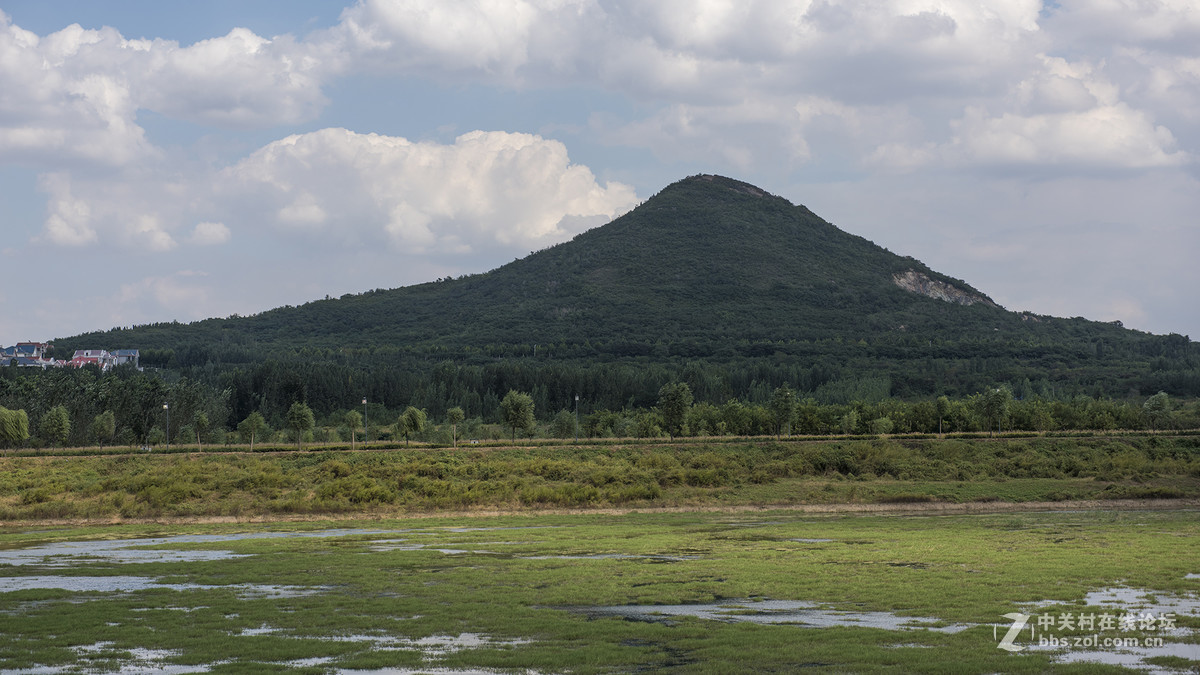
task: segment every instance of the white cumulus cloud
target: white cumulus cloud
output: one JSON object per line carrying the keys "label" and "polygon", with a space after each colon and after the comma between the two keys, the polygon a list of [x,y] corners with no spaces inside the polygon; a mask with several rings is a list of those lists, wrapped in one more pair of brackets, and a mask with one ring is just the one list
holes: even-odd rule
{"label": "white cumulus cloud", "polygon": [[609,219],[633,207],[637,197],[631,187],[613,182],[601,187],[588,167],[571,164],[564,144],[529,134],[476,131],[460,136],[451,144],[415,142],[402,138],[330,128],[270,143],[220,174],[220,190],[242,209],[286,232],[299,230],[348,244],[386,242],[402,251],[459,250],[466,241],[483,248],[491,244],[528,247],[556,243],[578,232],[578,218]]}
{"label": "white cumulus cloud", "polygon": [[1111,106],[1100,106],[1087,111],[1024,116],[1008,113],[993,117],[978,109],[969,109],[965,117],[956,126],[958,133],[954,141],[966,162],[987,164],[1070,165],[1101,168],[1148,168],[1180,165],[1188,160],[1185,154],[1174,149],[1175,139],[1167,128],[1155,125],[1147,114],[1119,103]]}
{"label": "white cumulus cloud", "polygon": [[85,29],[75,23],[43,38],[16,25],[0,10],[0,160],[42,166],[77,161],[109,166],[121,166],[153,158],[160,153],[148,140],[137,120],[138,110],[150,110],[181,120],[226,127],[262,127],[312,119],[326,102],[319,88],[328,68],[337,67],[316,45],[300,45],[290,38],[265,39],[243,28],[185,47],[168,40],[128,40],[113,28]]}
{"label": "white cumulus cloud", "polygon": [[514,251],[551,245],[626,212],[638,201],[633,188],[619,183],[600,184],[588,167],[571,162],[564,144],[535,135],[494,131],[472,131],[446,145],[334,128],[288,137],[266,145],[225,169],[155,163],[140,169],[75,176],[62,172],[43,175],[41,187],[49,199],[41,240],[58,245],[95,245],[153,252],[169,251],[181,246],[211,246],[226,243],[241,231],[279,240],[319,241],[349,248],[386,246],[401,252],[465,253],[502,247]]}

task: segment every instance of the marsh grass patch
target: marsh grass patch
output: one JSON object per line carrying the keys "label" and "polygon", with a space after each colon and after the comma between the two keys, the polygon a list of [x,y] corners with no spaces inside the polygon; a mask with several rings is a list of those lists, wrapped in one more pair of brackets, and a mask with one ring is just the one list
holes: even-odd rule
{"label": "marsh grass patch", "polygon": [[[1078,608],[1090,592],[1122,586],[1154,592],[1154,602],[1196,591],[1194,543],[1200,534],[1200,518],[1194,512],[1139,512],[1133,515],[1089,511],[910,517],[827,515],[769,511],[756,523],[736,524],[722,513],[657,513],[523,516],[290,524],[290,531],[314,533],[337,529],[373,530],[338,536],[280,536],[179,543],[188,550],[233,550],[247,557],[190,562],[132,563],[80,559],[77,568],[26,568],[24,575],[141,575],[162,583],[204,586],[81,593],[43,588],[0,594],[7,611],[0,614],[0,671],[45,666],[69,670],[83,662],[72,646],[111,643],[114,671],[134,648],[169,652],[168,665],[211,666],[212,672],[370,670],[478,670],[599,673],[661,670],[732,672],[751,662],[757,670],[784,672],[806,667],[847,672],[936,672],[943,663],[963,672],[1041,672],[1059,667],[1052,654],[1009,654],[996,648],[991,629],[1006,614],[1045,599]],[[271,531],[269,524],[185,525],[173,530],[150,524],[107,528],[65,528],[48,538],[58,542],[106,537],[219,536],[238,530]],[[590,617],[558,607],[682,606],[698,604],[727,606],[722,621],[679,615],[674,624]],[[816,629],[804,621],[769,623],[784,615],[764,602],[811,603],[799,608],[840,616],[925,618],[900,632],[858,620]],[[504,539],[503,555],[412,550],[370,551],[371,546],[402,538],[440,547],[478,550]],[[429,656],[418,648],[422,639],[486,635],[491,644]],[[318,593],[288,597],[253,597],[238,589],[249,584],[320,588]],[[47,533],[4,533],[9,547],[47,543]],[[1193,607],[1177,624],[1191,631],[1200,626]],[[647,565],[648,556],[696,557]],[[520,529],[519,537],[496,537],[497,529]],[[548,557],[574,554],[615,556],[577,559]],[[831,539],[815,544],[790,539]],[[752,537],[713,537],[740,532]]]}

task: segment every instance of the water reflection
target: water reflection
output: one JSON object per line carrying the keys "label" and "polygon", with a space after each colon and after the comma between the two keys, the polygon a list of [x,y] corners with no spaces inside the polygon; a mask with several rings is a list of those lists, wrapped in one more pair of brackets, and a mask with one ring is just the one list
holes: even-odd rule
{"label": "water reflection", "polygon": [[887,630],[929,630],[946,633],[958,633],[972,626],[965,624],[948,624],[937,618],[900,616],[889,612],[848,611],[825,608],[811,602],[783,600],[761,600],[745,599],[706,604],[600,606],[563,608],[595,617],[610,616],[642,621],[669,623],[671,618],[688,617],[729,622],[747,622],[759,624],[797,624],[815,628],[848,627],[877,628]]}
{"label": "water reflection", "polygon": [[329,530],[290,532],[268,531],[207,535],[184,535],[165,537],[60,542],[16,549],[0,550],[0,563],[15,566],[36,565],[46,567],[65,568],[80,565],[82,559],[101,560],[117,564],[198,562],[248,557],[249,554],[240,554],[225,550],[174,550],[145,548],[181,544],[199,544],[261,539],[342,537],[352,535],[391,534],[401,532],[396,530],[333,529]]}

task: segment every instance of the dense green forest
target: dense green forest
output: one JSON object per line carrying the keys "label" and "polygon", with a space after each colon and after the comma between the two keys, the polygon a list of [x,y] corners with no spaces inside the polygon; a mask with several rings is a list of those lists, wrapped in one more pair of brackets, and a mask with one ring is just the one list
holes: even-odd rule
{"label": "dense green forest", "polygon": [[[1016,393],[1007,384],[962,397],[904,399],[890,396],[886,377],[798,390],[786,383],[773,388],[759,381],[752,382],[752,398],[729,397],[719,380],[705,381],[703,368],[684,369],[684,379],[659,384],[655,374],[624,369],[625,379],[611,381],[614,393],[646,389],[641,399],[609,407],[582,396],[576,409],[573,400],[551,400],[545,387],[537,383],[524,395],[532,415],[514,429],[504,403],[509,391],[456,389],[446,383],[469,384],[454,367],[441,368],[442,379],[403,407],[369,399],[367,406],[349,404],[310,411],[303,374],[279,367],[280,389],[270,388],[271,401],[287,401],[287,406],[263,406],[236,412],[232,388],[218,389],[176,374],[144,373],[127,366],[105,374],[96,369],[31,371],[0,369],[0,448],[125,445],[265,443],[280,442],[352,443],[367,436],[375,442],[405,439],[402,415],[420,414],[410,440],[450,445],[452,423],[457,438],[488,439],[519,437],[650,438],[689,436],[848,435],[930,434],[1140,430],[1161,431],[1200,429],[1200,401],[1174,399],[1164,392],[1141,399],[1118,400],[1085,396],[1045,397],[1024,381]],[[290,415],[297,404],[310,412],[306,426],[296,429]],[[11,410],[25,419],[24,433],[5,429]],[[260,426],[247,426],[246,420],[261,416]],[[458,423],[450,418],[452,409],[461,414]],[[464,400],[478,407],[463,408]]]}
{"label": "dense green forest", "polygon": [[[80,441],[93,416],[111,408],[122,431],[146,439],[166,398],[180,398],[171,433],[202,409],[211,428],[230,430],[255,411],[279,429],[291,404],[301,400],[326,422],[368,400],[367,417],[391,418],[410,405],[440,421],[452,407],[483,423],[499,422],[500,402],[509,390],[528,392],[542,422],[578,403],[583,416],[604,411],[647,411],[656,405],[663,385],[685,382],[699,405],[765,405],[782,385],[818,406],[923,405],[943,396],[959,402],[1005,386],[1016,402],[1081,407],[1109,405],[1136,410],[1158,391],[1183,401],[1200,397],[1200,354],[1186,335],[1150,335],[1115,324],[1006,311],[971,286],[840,230],[806,209],[741,182],[714,176],[696,176],[674,183],[620,219],[487,273],[279,308],[253,316],[132,327],[54,340],[56,356],[85,348],[138,348],[147,374],[28,374],[0,368],[0,406],[27,410],[35,437],[45,410],[60,404],[72,413],[71,441]],[[1053,426],[1104,428],[1105,424],[1062,412]]]}

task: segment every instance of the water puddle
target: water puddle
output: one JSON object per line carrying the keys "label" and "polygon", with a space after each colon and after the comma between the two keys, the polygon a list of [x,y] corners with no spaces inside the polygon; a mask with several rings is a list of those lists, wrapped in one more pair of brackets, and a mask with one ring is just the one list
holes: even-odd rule
{"label": "water puddle", "polygon": [[168,542],[160,540],[144,539],[139,540],[82,542],[72,542],[18,550],[0,551],[0,564],[15,566],[29,566],[36,565],[51,568],[66,568],[89,562],[107,562],[116,564],[200,562],[247,557],[247,554],[237,554],[231,551],[215,550],[137,550],[130,547],[160,545]]}
{"label": "water puddle", "polygon": [[335,642],[370,643],[375,650],[399,650],[420,651],[425,658],[440,658],[452,653],[469,649],[518,646],[533,642],[526,638],[498,639],[480,633],[464,633],[457,635],[437,635],[415,638],[377,633],[379,634],[357,634],[323,637],[319,639]]}
{"label": "water puddle", "polygon": [[267,635],[281,633],[283,629],[264,624],[257,628],[244,628],[234,635],[241,637],[242,636],[252,636]]}
{"label": "water puddle", "polygon": [[619,617],[631,620],[666,623],[673,617],[689,617],[727,622],[746,622],[760,624],[797,624],[816,628],[839,627],[858,627],[891,630],[929,630],[946,633],[957,633],[971,627],[965,624],[949,624],[937,618],[900,616],[886,612],[867,612],[830,609],[811,602],[801,601],[745,599],[706,604],[668,605],[636,605],[601,607],[569,607],[561,608],[595,617]]}
{"label": "water puddle", "polygon": [[1118,606],[1130,611],[1155,613],[1200,614],[1200,597],[1186,597],[1173,594],[1133,588],[1119,587],[1093,591],[1085,595],[1084,602],[1090,606]]}
{"label": "water puddle", "polygon": [[419,668],[405,668],[401,667],[366,670],[356,669],[339,669],[335,671],[338,675],[541,675],[542,671],[527,669],[514,670],[510,669],[503,670],[484,668],[457,668],[434,666],[427,666]]}
{"label": "water puddle", "polygon": [[0,577],[0,593],[6,593],[31,590],[63,590],[71,592],[110,593],[128,593],[148,590],[205,591],[235,589],[243,599],[299,597],[318,594],[329,590],[324,587],[307,587],[252,584],[218,585],[206,585],[190,583],[163,583],[152,577],[128,576],[26,576],[22,577]]}
{"label": "water puddle", "polygon": [[652,562],[680,562],[700,559],[699,556],[689,556],[654,554],[575,554],[553,555],[517,556],[521,559],[532,560],[588,560],[621,559],[640,560]]}
{"label": "water puddle", "polygon": [[[1195,639],[1198,630],[1175,623],[1174,627],[1141,632],[1108,631],[1092,636],[1081,636],[1082,648],[1033,642],[1027,646],[1034,651],[1051,652],[1055,662],[1064,664],[1083,663],[1095,663],[1119,666],[1164,675],[1179,673],[1178,669],[1159,667],[1147,661],[1154,658],[1171,657],[1200,661],[1200,645],[1190,641]],[[1131,615],[1135,617],[1173,615],[1177,618],[1200,616],[1200,598],[1193,594],[1184,595],[1127,587],[1113,587],[1091,591],[1084,596],[1082,605],[1092,608],[1100,608],[1116,617]],[[1079,605],[1060,601],[1042,601],[1029,604],[1036,609],[1069,605],[1074,613],[1080,614]],[[1098,647],[1094,642],[1088,642],[1088,638],[1103,640],[1104,644]],[[1071,644],[1076,644],[1072,635]]]}
{"label": "water puddle", "polygon": [[179,675],[187,673],[203,673],[211,670],[211,665],[179,665],[167,663],[168,659],[180,656],[181,652],[174,650],[139,648],[116,648],[112,642],[98,642],[93,644],[71,647],[81,658],[82,663],[75,665],[83,668],[83,672],[94,672],[89,666],[92,661],[108,662],[115,661],[121,662],[120,668],[116,672],[123,675],[128,674],[154,673],[158,674]]}
{"label": "water puddle", "polygon": [[284,662],[280,662],[277,664],[291,668],[313,668],[328,665],[335,661],[337,657],[312,657],[310,658],[296,659]]}
{"label": "water puddle", "polygon": [[444,528],[446,532],[460,533],[475,532],[500,531],[517,530],[544,529],[561,529],[569,526],[551,526],[546,525],[542,526],[519,526],[497,527],[462,527]]}
{"label": "water puddle", "polygon": [[315,531],[283,532],[268,531],[211,535],[183,535],[167,537],[62,542],[24,548],[0,550],[0,565],[24,566],[33,565],[56,568],[66,568],[95,560],[121,564],[199,562],[246,557],[250,554],[240,554],[225,550],[175,550],[146,548],[179,544],[204,544],[259,539],[344,537],[352,535],[393,534],[401,531],[388,531],[357,529],[335,529]]}
{"label": "water puddle", "polygon": [[[527,670],[460,669],[436,666],[437,662],[448,655],[467,650],[494,648],[508,648],[529,644],[533,641],[525,638],[500,639],[478,633],[464,633],[457,635],[437,635],[415,638],[378,634],[359,634],[319,638],[335,642],[368,643],[373,650],[386,651],[418,651],[424,661],[432,662],[431,667],[370,670],[339,669],[333,672],[357,675],[372,673],[441,673],[459,675],[478,673],[485,675],[512,675],[521,673],[536,675],[539,671]],[[138,648],[115,648],[113,642],[99,642],[71,648],[81,660],[67,667],[36,666],[32,668],[18,671],[3,671],[5,675],[37,675],[68,672],[111,672],[123,674],[162,673],[169,675],[209,672],[214,666],[236,664],[238,661],[185,666],[170,664],[167,660],[181,655],[179,651]],[[314,657],[273,663],[284,667],[299,668],[330,667],[338,657]],[[281,629],[264,624],[256,629],[243,629],[237,636],[264,635],[282,633]],[[97,662],[120,663],[118,670],[102,670]]]}
{"label": "water puddle", "polygon": [[[1063,664],[1086,663],[1097,663],[1135,669],[1155,675],[1179,675],[1182,671],[1172,668],[1162,668],[1146,661],[1158,657],[1181,657],[1200,662],[1200,645],[1171,643],[1160,647],[1128,647],[1114,648],[1110,651],[1067,651],[1054,655],[1054,661]],[[1030,648],[1040,651],[1047,648],[1033,646]]]}
{"label": "water puddle", "polygon": [[933,648],[933,645],[929,645],[916,643],[901,643],[899,644],[891,645],[891,648],[901,649],[902,648],[920,649]]}
{"label": "water puddle", "polygon": [[[1172,593],[1125,587],[1111,587],[1088,592],[1082,600],[1085,606],[1110,608],[1120,612],[1137,614],[1149,612],[1155,614],[1173,613],[1177,615],[1200,615],[1200,597],[1193,593],[1186,595],[1178,595]],[[1042,608],[1068,604],[1068,602],[1047,600],[1028,604],[1035,608]]]}
{"label": "water puddle", "polygon": [[406,543],[406,540],[385,540],[373,543],[368,547],[371,552],[412,551],[434,551],[449,555],[457,555],[471,553],[475,554],[500,555],[498,552],[483,550],[460,549],[454,548],[440,548],[436,544]]}
{"label": "water puddle", "polygon": [[[523,638],[499,639],[477,633],[463,633],[458,635],[435,635],[418,638],[412,638],[378,634],[361,634],[323,638],[331,641],[363,643],[369,643],[374,651],[419,651],[424,660],[436,662],[448,655],[465,650],[493,648],[508,648],[529,644],[533,641]],[[404,673],[420,674],[439,673],[462,675],[469,673],[478,673],[482,675],[513,675],[514,671],[507,670],[446,668],[435,666],[416,669],[402,668],[391,668],[376,670],[360,670],[340,669],[338,673],[349,675],[386,674],[393,675]],[[515,672],[533,674],[538,671],[525,670]]]}
{"label": "water puddle", "polygon": [[493,638],[486,635],[474,633],[463,633],[456,636],[446,635],[437,635],[414,639],[400,638],[399,645],[407,649],[415,649],[421,651],[426,658],[439,658],[460,651],[473,649],[520,646],[531,643],[529,639],[519,638],[502,640]]}

